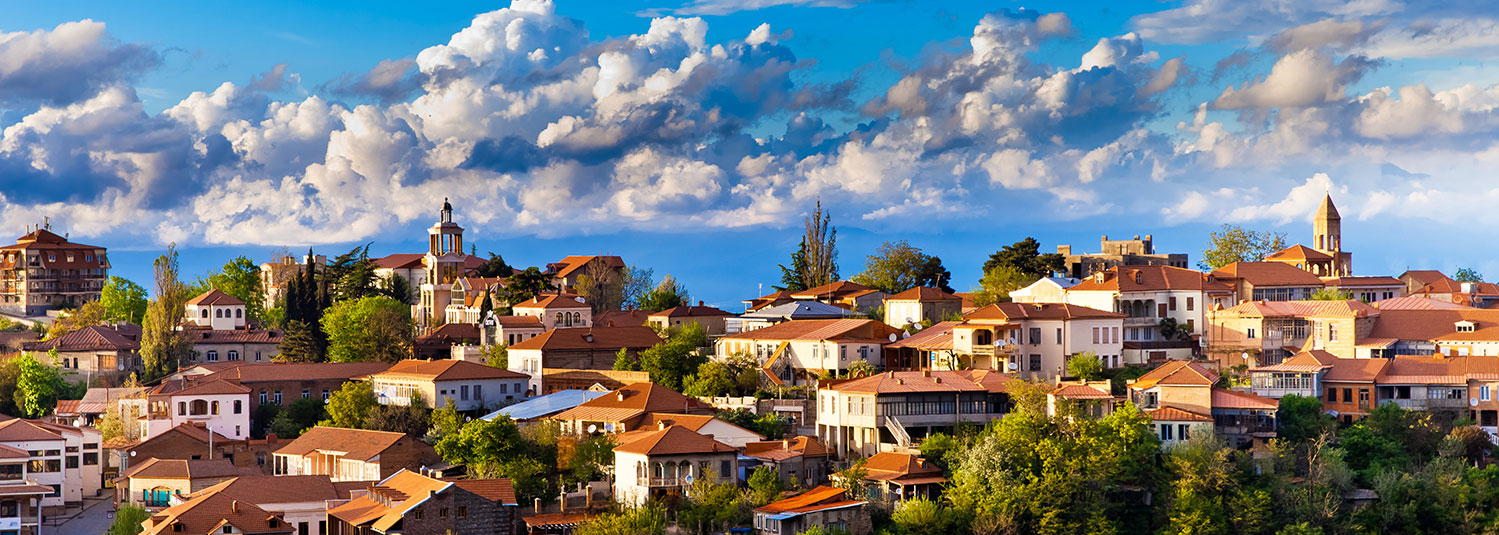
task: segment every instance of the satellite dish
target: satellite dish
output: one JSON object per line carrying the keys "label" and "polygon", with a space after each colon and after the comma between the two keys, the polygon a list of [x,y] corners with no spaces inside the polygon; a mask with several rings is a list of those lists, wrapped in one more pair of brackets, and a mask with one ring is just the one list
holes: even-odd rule
{"label": "satellite dish", "polygon": [[595,424],[590,424],[588,428],[588,433],[592,434],[597,432],[597,425]]}
{"label": "satellite dish", "polygon": [[1018,371],[1019,368],[1017,363],[1012,362],[1008,364],[1008,367],[1010,371]]}
{"label": "satellite dish", "polygon": [[1475,398],[1470,398],[1469,401],[1470,406],[1472,406],[1476,407],[1478,404],[1479,400]]}
{"label": "satellite dish", "polygon": [[898,340],[899,339],[897,334],[893,333],[892,332],[889,336],[889,338],[890,342],[894,342]]}

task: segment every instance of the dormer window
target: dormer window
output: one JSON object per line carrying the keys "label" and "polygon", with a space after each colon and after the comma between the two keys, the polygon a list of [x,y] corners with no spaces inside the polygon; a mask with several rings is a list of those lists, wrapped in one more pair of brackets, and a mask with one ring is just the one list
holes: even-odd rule
{"label": "dormer window", "polygon": [[1138,271],[1133,273],[1134,279],[1135,284],[1143,284],[1143,273]]}
{"label": "dormer window", "polygon": [[1456,332],[1463,333],[1473,333],[1476,329],[1476,324],[1473,322],[1464,320],[1466,321],[1460,321],[1455,323],[1456,328]]}

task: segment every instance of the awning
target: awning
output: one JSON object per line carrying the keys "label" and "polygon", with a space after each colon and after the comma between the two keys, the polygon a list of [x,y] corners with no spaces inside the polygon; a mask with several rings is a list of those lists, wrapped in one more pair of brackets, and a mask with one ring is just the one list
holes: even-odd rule
{"label": "awning", "polygon": [[781,513],[772,515],[765,517],[769,520],[783,520],[799,516],[799,514],[793,513]]}

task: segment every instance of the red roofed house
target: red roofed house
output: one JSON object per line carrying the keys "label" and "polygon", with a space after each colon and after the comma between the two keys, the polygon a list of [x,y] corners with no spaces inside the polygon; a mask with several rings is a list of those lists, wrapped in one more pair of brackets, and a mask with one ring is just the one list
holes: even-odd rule
{"label": "red roofed house", "polygon": [[882,363],[882,346],[899,339],[904,332],[878,321],[866,319],[820,319],[816,320],[793,320],[757,329],[723,336],[715,344],[716,359],[739,354],[754,355],[764,368],[765,374],[773,383],[790,385],[809,384],[824,371],[845,371],[850,364],[862,360],[879,367]]}
{"label": "red roofed house", "polygon": [[650,314],[647,321],[658,329],[663,330],[672,327],[680,327],[687,324],[698,324],[708,336],[719,336],[726,333],[726,319],[736,315],[711,306],[705,306],[701,300],[696,306],[686,305],[676,307]]}
{"label": "red roofed house", "polygon": [[50,497],[60,501],[59,497],[53,497],[57,490],[51,485],[42,484],[28,468],[34,465],[27,450],[0,444],[0,525],[14,530],[17,535],[33,535],[41,532],[42,508],[37,505]]}
{"label": "red roofed house", "polygon": [[189,359],[191,363],[229,361],[270,362],[279,352],[282,335],[281,330],[251,329],[245,316],[246,303],[215,288],[185,303],[185,333],[193,345],[193,353]]}
{"label": "red roofed house", "polygon": [[636,507],[644,505],[649,499],[669,495],[679,495],[695,481],[710,476],[714,481],[735,482],[739,476],[736,448],[682,426],[662,424],[660,429],[639,435],[632,441],[614,447],[615,486],[614,500]]}
{"label": "red roofed house", "polygon": [[110,267],[105,248],[69,242],[66,237],[55,234],[48,228],[31,229],[14,244],[0,248],[0,311],[23,316],[41,316],[48,310],[63,306],[75,306],[98,299],[107,280]]}
{"label": "red roofed house", "polygon": [[1385,374],[1393,359],[1381,358],[1339,358],[1325,351],[1315,350],[1301,353],[1281,363],[1249,369],[1254,394],[1273,399],[1277,399],[1292,394],[1321,399],[1324,410],[1347,423],[1363,417],[1381,401],[1376,388],[1376,381]]}
{"label": "red roofed house", "polygon": [[1164,449],[1189,440],[1194,436],[1204,433],[1213,433],[1213,421],[1212,415],[1197,413],[1169,406],[1165,406],[1149,410],[1144,412],[1152,421],[1151,426],[1160,438],[1162,448]]}
{"label": "red roofed house", "polygon": [[551,276],[553,285],[564,291],[572,289],[577,285],[579,276],[589,274],[590,269],[590,264],[599,264],[603,269],[613,270],[622,275],[627,266],[620,256],[593,255],[570,255],[557,262],[546,264],[546,273]]}
{"label": "red roofed house", "polygon": [[825,486],[819,486],[795,496],[770,503],[754,510],[754,530],[759,535],[796,535],[815,528],[856,535],[867,535],[872,529],[869,515],[863,510],[867,502],[850,499],[847,489]]}
{"label": "red roofed house", "polygon": [[180,460],[152,458],[136,464],[114,481],[118,489],[117,496],[129,503],[156,510],[170,506],[174,497],[180,498],[242,475],[240,469],[227,459]]}
{"label": "red roofed house", "polygon": [[549,418],[559,422],[563,431],[579,435],[588,434],[615,434],[652,427],[650,417],[655,414],[713,415],[717,410],[710,405],[653,383],[644,382],[629,385],[616,390],[607,395],[589,400]]}
{"label": "red roofed house", "polygon": [[934,323],[943,321],[962,312],[962,298],[935,288],[923,287],[917,287],[886,297],[883,302],[885,323],[894,327],[903,328],[907,325],[921,323],[928,320]]}
{"label": "red roofed house", "polygon": [[264,474],[271,474],[273,468],[270,450],[278,447],[274,439],[260,440],[235,440],[215,431],[210,431],[200,424],[189,422],[180,425],[134,444],[110,445],[110,449],[117,449],[121,473],[126,473],[132,468],[151,459],[202,460],[215,459],[229,459],[239,468],[250,468]]}
{"label": "red roofed house", "polygon": [[[868,492],[869,499],[892,503],[918,497],[935,499],[947,481],[941,468],[920,457],[918,453],[904,452],[884,452],[867,458],[863,465],[866,474],[862,482]],[[839,479],[835,473],[834,480]]]}
{"label": "red roofed house", "polygon": [[914,438],[921,438],[935,432],[951,432],[956,424],[984,425],[1007,414],[1011,401],[1005,391],[1006,383],[1015,380],[997,372],[982,370],[925,371],[885,372],[866,377],[837,381],[824,381],[817,392],[817,437],[838,456],[845,459],[867,456],[910,446]]}
{"label": "red roofed house", "polygon": [[953,327],[953,351],[975,369],[997,370],[1028,379],[1050,381],[1062,375],[1066,359],[1074,355],[1089,352],[1097,355],[1106,367],[1122,367],[1122,335],[1125,314],[1070,304],[1038,303],[997,303],[966,313],[964,322]]}
{"label": "red roofed house", "polygon": [[461,360],[418,360],[408,359],[399,362],[385,370],[367,376],[381,404],[409,405],[414,395],[419,396],[431,407],[442,407],[450,402],[455,409],[461,411],[477,411],[525,399],[528,376],[514,371]]}
{"label": "red roofed house", "polygon": [[426,535],[513,534],[519,527],[519,508],[513,486],[508,479],[451,480],[433,478],[408,470],[401,470],[365,488],[352,491],[350,499],[330,501],[327,506],[328,532],[337,535],[380,534]]}
{"label": "red roofed house", "polygon": [[[279,522],[294,528],[297,535],[329,535],[327,508],[329,502],[342,503],[350,499],[354,491],[368,488],[373,481],[334,482],[326,476],[318,475],[292,476],[275,476],[253,475],[231,478],[186,497],[172,499],[174,505],[211,495],[221,495],[243,504],[250,504],[278,518]],[[211,507],[200,506],[194,515],[219,515],[221,520],[233,510],[213,511]]]}
{"label": "red roofed house", "polygon": [[1161,336],[1160,321],[1170,318],[1193,335],[1202,335],[1208,325],[1207,314],[1215,305],[1231,306],[1235,302],[1232,289],[1226,284],[1217,281],[1211,276],[1195,270],[1160,265],[1116,267],[1087,277],[1065,291],[1065,302],[1101,310],[1109,310],[1126,314],[1122,339],[1125,344],[1134,346],[1136,359],[1125,359],[1132,364],[1144,364],[1152,353],[1159,352],[1159,358],[1190,358],[1197,344],[1191,340],[1166,340]]}
{"label": "red roofed house", "polygon": [[[1213,430],[1235,446],[1253,440],[1263,440],[1275,437],[1275,415],[1278,408],[1278,400],[1249,393],[1213,387],[1221,378],[1216,371],[1201,361],[1169,361],[1129,383],[1131,399],[1149,414],[1155,409],[1168,408],[1199,416],[1211,416]],[[1175,412],[1159,414],[1159,420],[1174,425],[1193,422],[1191,418]],[[1158,430],[1165,441],[1167,432],[1177,437],[1180,427],[1173,427],[1174,431]]]}
{"label": "red roofed house", "polygon": [[1047,393],[1047,413],[1055,416],[1101,418],[1112,413],[1118,400],[1111,393],[1111,381],[1107,380],[1093,381],[1074,380],[1070,381],[1061,381]]}
{"label": "red roofed house", "polygon": [[49,352],[55,349],[58,353],[57,363],[64,368],[75,370],[94,378],[104,377],[117,381],[133,372],[141,370],[141,359],[138,352],[140,328],[131,324],[124,323],[115,325],[97,325],[87,326],[54,339],[21,343],[22,350],[40,354]]}
{"label": "red roofed house", "polygon": [[531,378],[527,389],[533,394],[546,391],[541,382],[544,369],[577,369],[608,370],[612,369],[618,353],[622,350],[633,356],[640,351],[661,343],[662,339],[649,327],[602,327],[597,326],[553,329],[508,347],[509,370],[527,374]]}
{"label": "red roofed house", "polygon": [[326,475],[337,481],[365,481],[383,479],[403,469],[418,469],[439,462],[439,457],[431,446],[419,439],[400,433],[318,426],[310,429],[274,453],[275,475]]}
{"label": "red roofed house", "polygon": [[788,296],[795,300],[810,300],[838,306],[861,312],[872,310],[880,306],[888,295],[884,292],[859,284],[845,280],[830,283],[820,286],[804,290],[791,292]]}
{"label": "red roofed house", "polygon": [[1229,445],[1237,447],[1250,442],[1262,443],[1276,437],[1276,414],[1278,410],[1278,401],[1243,391],[1214,388],[1211,392],[1211,414],[1214,421],[1213,427],[1216,433],[1225,438]]}
{"label": "red roofed house", "polygon": [[1235,301],[1229,303],[1241,303],[1247,301],[1289,301],[1310,299],[1315,292],[1325,286],[1317,275],[1282,262],[1260,261],[1262,262],[1236,262],[1220,268],[1210,274],[1214,280],[1227,284],[1234,290]]}
{"label": "red roofed house", "polygon": [[593,324],[591,308],[582,297],[572,294],[540,294],[529,300],[512,305],[512,314],[520,316],[530,316],[538,318],[543,328],[547,330],[561,328],[587,327]]}
{"label": "red roofed house", "polygon": [[1212,403],[1212,388],[1220,379],[1219,373],[1204,363],[1197,361],[1169,361],[1129,382],[1130,400],[1147,410],[1163,406],[1172,406],[1192,412],[1207,414],[1211,413]]}
{"label": "red roofed house", "polygon": [[[101,433],[94,428],[79,427],[15,418],[0,423],[0,445],[23,453],[30,466],[28,470],[15,476],[21,480],[30,479],[39,484],[56,490],[41,500],[40,505],[48,512],[65,507],[82,506],[84,496],[92,497],[100,495],[103,486],[101,457]],[[7,449],[17,459],[22,455]]]}
{"label": "red roofed house", "polygon": [[181,503],[157,512],[142,523],[142,535],[182,534],[187,535],[215,535],[229,533],[266,534],[291,534],[296,532],[296,528],[288,524],[280,517],[247,501],[243,501],[222,493],[214,492],[204,492]]}
{"label": "red roofed house", "polygon": [[759,465],[773,467],[790,488],[804,488],[825,483],[830,472],[832,457],[831,452],[814,436],[799,436],[788,439],[751,442],[744,445],[741,454],[742,460],[752,464],[745,466],[745,473],[751,473]]}
{"label": "red roofed house", "polygon": [[185,322],[199,328],[218,330],[232,330],[244,328],[247,324],[245,315],[246,303],[216,288],[185,302]]}
{"label": "red roofed house", "polygon": [[157,386],[146,392],[147,407],[146,414],[139,419],[141,440],[148,439],[179,425],[190,422],[201,425],[230,438],[238,440],[248,438],[250,431],[250,390],[238,383],[209,375],[205,376],[190,376],[177,379],[165,379]]}
{"label": "red roofed house", "polygon": [[1275,364],[1303,351],[1324,350],[1341,358],[1356,358],[1361,341],[1376,325],[1382,310],[1358,301],[1309,301],[1248,301],[1227,309],[1212,311],[1209,316],[1208,355],[1226,366],[1246,364],[1251,367]]}
{"label": "red roofed house", "polygon": [[1359,277],[1322,277],[1324,287],[1345,292],[1353,299],[1368,303],[1373,303],[1388,299],[1403,297],[1407,296],[1404,283],[1392,277],[1384,276],[1363,276]]}

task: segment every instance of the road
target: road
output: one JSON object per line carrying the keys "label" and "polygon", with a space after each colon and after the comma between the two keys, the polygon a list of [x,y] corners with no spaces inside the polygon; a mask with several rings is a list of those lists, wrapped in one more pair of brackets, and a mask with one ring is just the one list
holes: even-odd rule
{"label": "road", "polygon": [[91,498],[85,500],[85,507],[83,511],[77,514],[60,525],[54,525],[50,520],[46,522],[41,531],[43,535],[85,535],[104,534],[112,522],[112,513],[111,501],[107,494],[106,497],[97,499]]}

